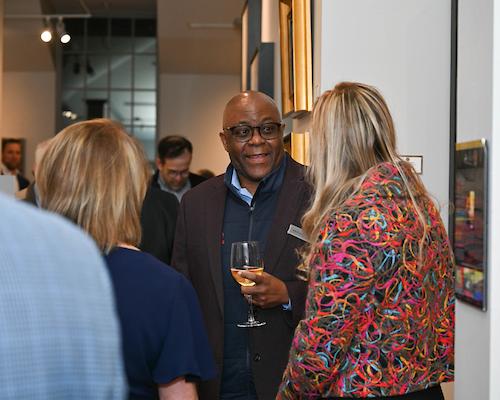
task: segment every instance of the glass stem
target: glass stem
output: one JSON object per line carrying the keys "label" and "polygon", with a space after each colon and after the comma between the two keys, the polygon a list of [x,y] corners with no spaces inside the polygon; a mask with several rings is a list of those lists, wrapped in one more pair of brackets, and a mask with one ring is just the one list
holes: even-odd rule
{"label": "glass stem", "polygon": [[255,320],[253,308],[252,296],[248,294],[247,299],[249,302],[248,320],[248,322],[252,323],[256,321]]}

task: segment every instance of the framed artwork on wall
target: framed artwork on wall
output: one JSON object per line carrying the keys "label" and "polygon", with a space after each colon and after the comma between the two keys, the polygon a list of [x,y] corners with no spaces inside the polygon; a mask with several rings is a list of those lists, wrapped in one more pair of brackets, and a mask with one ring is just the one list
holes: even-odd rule
{"label": "framed artwork on wall", "polygon": [[244,91],[248,89],[248,36],[248,3],[246,3],[243,9],[241,19],[242,23],[241,28],[242,28],[241,39],[241,74],[241,91]]}
{"label": "framed artwork on wall", "polygon": [[487,304],[486,300],[487,286],[487,233],[488,209],[487,205],[488,191],[487,179],[488,171],[488,166],[486,139],[456,144],[455,159],[455,173],[454,202],[453,247],[456,264],[456,272],[455,291],[457,298],[486,311]]}
{"label": "framed artwork on wall", "polygon": [[24,138],[2,138],[1,143],[1,151],[3,151],[5,144],[9,142],[10,141],[14,141],[19,144],[21,155],[20,160],[20,164],[18,168],[21,174],[25,175],[25,159],[26,139]]}
{"label": "framed artwork on wall", "polygon": [[312,111],[312,51],[311,18],[311,4],[310,0],[279,0],[279,17],[280,31],[281,61],[282,99],[282,112],[284,117],[289,116],[296,116],[304,112]]}
{"label": "framed artwork on wall", "polygon": [[259,90],[259,52],[257,51],[254,56],[250,64],[250,85],[248,85],[250,90],[257,91]]}

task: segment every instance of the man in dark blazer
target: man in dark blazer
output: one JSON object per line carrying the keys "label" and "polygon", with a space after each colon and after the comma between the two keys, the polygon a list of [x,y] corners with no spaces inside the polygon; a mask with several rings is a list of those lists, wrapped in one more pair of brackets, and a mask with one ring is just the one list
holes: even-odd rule
{"label": "man in dark blazer", "polygon": [[190,172],[190,166],[192,159],[193,148],[191,142],[184,137],[172,135],[162,138],[158,145],[158,155],[156,161],[157,170],[154,175],[151,181],[151,186],[170,193],[176,196],[179,202],[184,194],[189,190],[205,180],[205,178]]}
{"label": "man in dark blazer", "polygon": [[[304,243],[299,223],[309,201],[309,187],[304,179],[304,167],[294,161],[284,152],[282,124],[280,114],[273,100],[264,94],[257,92],[244,92],[232,98],[225,108],[220,138],[231,160],[225,174],[208,180],[187,193],[181,202],[174,245],[173,266],[189,278],[198,294],[213,351],[219,370],[217,380],[199,383],[200,400],[227,399],[274,399],[285,367],[294,330],[303,313],[306,293],[306,283],[297,279],[296,269],[299,263],[297,251]],[[263,253],[265,271],[261,277],[245,272],[256,286],[242,288],[232,279],[229,264],[231,243],[243,240],[257,240]],[[242,294],[252,294],[257,320],[266,322],[265,326],[250,328],[239,328],[236,324],[246,320],[248,305]]]}

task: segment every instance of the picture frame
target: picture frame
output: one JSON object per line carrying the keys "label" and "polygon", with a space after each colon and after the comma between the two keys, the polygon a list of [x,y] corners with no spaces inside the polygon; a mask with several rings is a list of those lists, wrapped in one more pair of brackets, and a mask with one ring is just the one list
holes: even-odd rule
{"label": "picture frame", "polygon": [[279,0],[280,44],[282,104],[282,113],[284,117],[290,116],[294,117],[312,110],[313,101],[312,90],[312,60],[311,5],[310,0]]}
{"label": "picture frame", "polygon": [[26,150],[26,139],[24,138],[12,137],[5,137],[1,139],[1,146],[0,151],[3,151],[4,145],[7,141],[14,140],[20,143],[21,151],[21,163],[19,167],[19,169],[20,173],[24,175],[25,173],[25,162],[26,158],[25,154]]}
{"label": "picture frame", "polygon": [[242,33],[241,34],[241,91],[248,90],[248,41],[249,17],[248,2],[246,2],[243,8],[241,16],[242,25],[241,26]]}
{"label": "picture frame", "polygon": [[488,233],[487,229],[488,213],[488,157],[486,140],[482,139],[477,141],[456,143],[454,176],[455,180],[453,204],[453,249],[455,257],[456,267],[455,293],[457,298],[479,308],[483,311],[487,310],[488,246]]}
{"label": "picture frame", "polygon": [[260,62],[259,51],[256,51],[252,60],[251,59],[250,68],[250,81],[249,86],[247,82],[247,87],[251,90],[255,91],[259,91],[259,64]]}
{"label": "picture frame", "polygon": [[290,153],[292,158],[299,163],[306,166],[310,165],[309,136],[309,132],[291,132],[291,151]]}

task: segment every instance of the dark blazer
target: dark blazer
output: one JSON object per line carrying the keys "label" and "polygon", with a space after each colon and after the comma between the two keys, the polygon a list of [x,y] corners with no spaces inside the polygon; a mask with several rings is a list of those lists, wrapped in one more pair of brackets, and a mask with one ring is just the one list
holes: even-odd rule
{"label": "dark blazer", "polygon": [[[291,223],[300,227],[300,221],[309,199],[309,187],[304,179],[304,167],[289,158],[272,225],[269,232],[264,259],[265,271],[281,279],[286,284],[292,305],[292,311],[284,311],[282,305],[269,309],[257,309],[258,319],[266,321],[266,326],[249,329],[251,358],[254,380],[259,400],[274,399],[286,364],[295,327],[303,315],[306,292],[306,283],[297,279],[296,270],[299,261],[296,250],[305,243],[301,240],[286,233]],[[224,305],[221,258],[222,231],[227,188],[224,182],[224,174],[206,181],[185,194],[182,200],[178,217],[172,265],[190,279],[199,297],[211,344],[219,371],[218,379],[199,384],[200,400],[211,400],[219,398],[220,382],[220,374],[222,370],[224,339],[223,313]]]}
{"label": "dark blazer", "polygon": [[27,202],[37,207],[38,207],[36,196],[35,187],[35,181],[34,181],[28,185],[26,192],[26,195],[23,201]]}
{"label": "dark blazer", "polygon": [[16,175],[17,179],[19,188],[19,190],[22,190],[28,187],[30,183],[30,181],[26,178],[20,174],[18,174]]}
{"label": "dark blazer", "polygon": [[169,193],[156,188],[150,187],[146,194],[141,213],[142,238],[140,248],[144,251],[149,253],[165,263],[170,264],[171,260],[177,214],[179,204],[176,197]]}
{"label": "dark blazer", "polygon": [[[18,184],[18,190],[22,190],[28,187],[30,183],[30,181],[22,175],[18,173],[17,175],[16,173],[16,177]],[[3,175],[1,168],[0,169],[0,175]]]}

